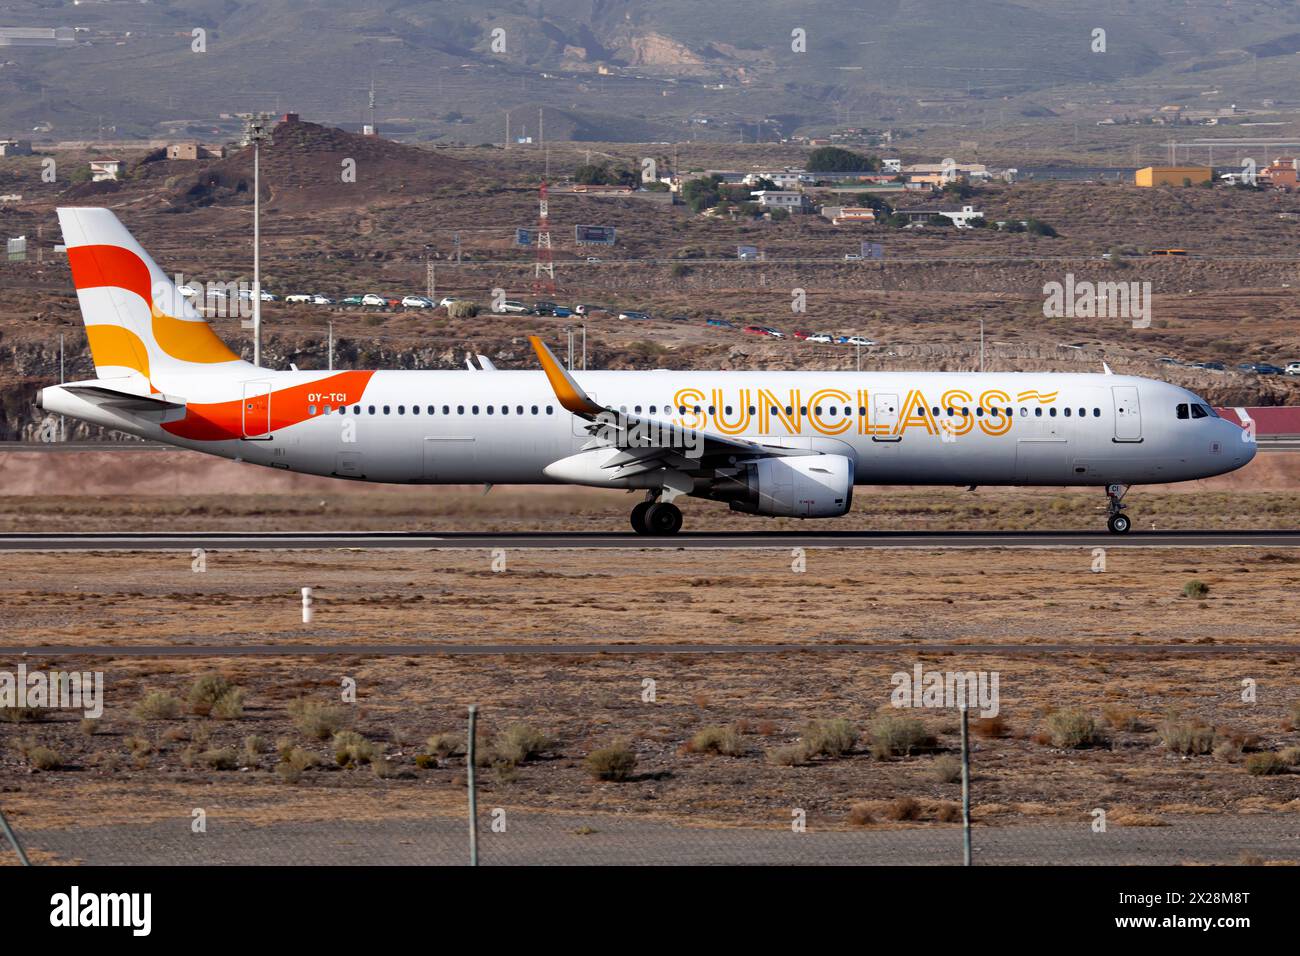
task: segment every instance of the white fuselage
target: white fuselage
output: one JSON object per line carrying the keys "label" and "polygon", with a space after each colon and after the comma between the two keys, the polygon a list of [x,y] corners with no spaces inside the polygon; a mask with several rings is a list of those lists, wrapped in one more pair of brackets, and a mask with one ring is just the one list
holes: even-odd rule
{"label": "white fuselage", "polygon": [[[1118,375],[1045,373],[594,371],[573,373],[591,399],[632,414],[760,443],[815,448],[854,458],[854,484],[1096,485],[1171,482],[1207,477],[1237,469],[1253,458],[1256,446],[1241,428],[1218,417],[1179,417],[1178,407],[1205,403],[1193,393],[1165,382]],[[291,372],[259,370],[256,378],[234,381],[203,376],[166,385],[189,400],[184,422],[157,424],[95,405],[54,385],[42,393],[44,408],[155,440],[233,459],[300,472],[378,482],[409,483],[553,483],[547,467],[582,450],[591,441],[586,422],[564,410],[542,371],[463,371]],[[204,432],[204,408],[243,403],[234,432]],[[584,484],[601,485],[598,474]]]}

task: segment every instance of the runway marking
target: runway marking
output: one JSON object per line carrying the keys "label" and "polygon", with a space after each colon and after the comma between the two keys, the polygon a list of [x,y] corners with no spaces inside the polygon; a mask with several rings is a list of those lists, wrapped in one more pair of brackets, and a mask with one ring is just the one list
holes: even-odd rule
{"label": "runway marking", "polygon": [[738,643],[728,644],[429,644],[405,645],[321,644],[169,645],[43,645],[0,648],[0,657],[234,657],[249,656],[292,657],[348,656],[549,656],[694,655],[834,653],[856,653],[880,655],[979,655],[1032,656],[1040,654],[1178,656],[1300,653],[1300,644],[1059,644],[862,644],[858,643],[790,644]]}
{"label": "runway marking", "polygon": [[22,532],[0,533],[0,551],[40,551],[63,552],[110,551],[268,550],[377,549],[474,550],[496,548],[562,550],[767,550],[800,547],[807,549],[979,549],[1010,548],[1025,549],[1116,548],[1176,549],[1201,548],[1300,548],[1300,531],[1270,530],[1228,532],[1176,531],[1137,531],[1122,536],[1104,532],[998,531],[984,532],[825,531],[731,532],[691,532],[665,537],[643,536],[632,533],[570,532],[433,533],[413,532],[202,532],[56,533]]}

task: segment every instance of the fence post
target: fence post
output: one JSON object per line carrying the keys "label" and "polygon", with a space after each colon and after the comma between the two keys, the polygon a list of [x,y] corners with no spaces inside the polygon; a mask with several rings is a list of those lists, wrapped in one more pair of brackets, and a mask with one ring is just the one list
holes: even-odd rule
{"label": "fence post", "polygon": [[22,866],[31,866],[30,861],[9,824],[2,811],[0,811],[0,829],[17,854]]}
{"label": "fence post", "polygon": [[468,733],[466,749],[467,753],[467,780],[468,798],[470,865],[475,868],[478,864],[478,842],[476,784],[475,777],[477,706],[471,704],[468,708]]}
{"label": "fence post", "polygon": [[970,755],[968,709],[963,705],[960,709],[961,720],[962,798],[963,866],[972,866],[970,806]]}

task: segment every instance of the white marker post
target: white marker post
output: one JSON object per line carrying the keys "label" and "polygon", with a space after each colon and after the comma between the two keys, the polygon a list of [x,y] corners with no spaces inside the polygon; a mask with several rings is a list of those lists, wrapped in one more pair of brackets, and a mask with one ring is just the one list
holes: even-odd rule
{"label": "white marker post", "polygon": [[308,587],[301,588],[302,604],[302,619],[303,623],[312,623],[314,616],[313,602],[312,595],[312,588]]}

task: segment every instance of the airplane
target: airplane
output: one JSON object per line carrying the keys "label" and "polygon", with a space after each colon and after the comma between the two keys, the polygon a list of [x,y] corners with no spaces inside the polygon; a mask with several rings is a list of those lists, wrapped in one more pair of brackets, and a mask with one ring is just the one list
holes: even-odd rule
{"label": "airplane", "polygon": [[541,370],[499,370],[483,356],[466,370],[276,370],[255,366],[230,349],[109,209],[63,208],[57,210],[96,374],[93,379],[45,387],[38,398],[43,409],[168,445],[274,468],[357,481],[418,484],[572,484],[645,493],[630,514],[636,532],[670,536],[683,526],[677,499],[686,496],[725,502],[735,511],[758,516],[833,518],[849,512],[858,485],[1094,486],[1106,489],[1109,531],[1122,534],[1132,527],[1123,498],[1132,485],[1197,480],[1243,468],[1257,453],[1253,432],[1221,417],[1197,394],[1163,381],[1103,373],[764,371],[577,371],[565,368],[539,337],[529,337]]}

